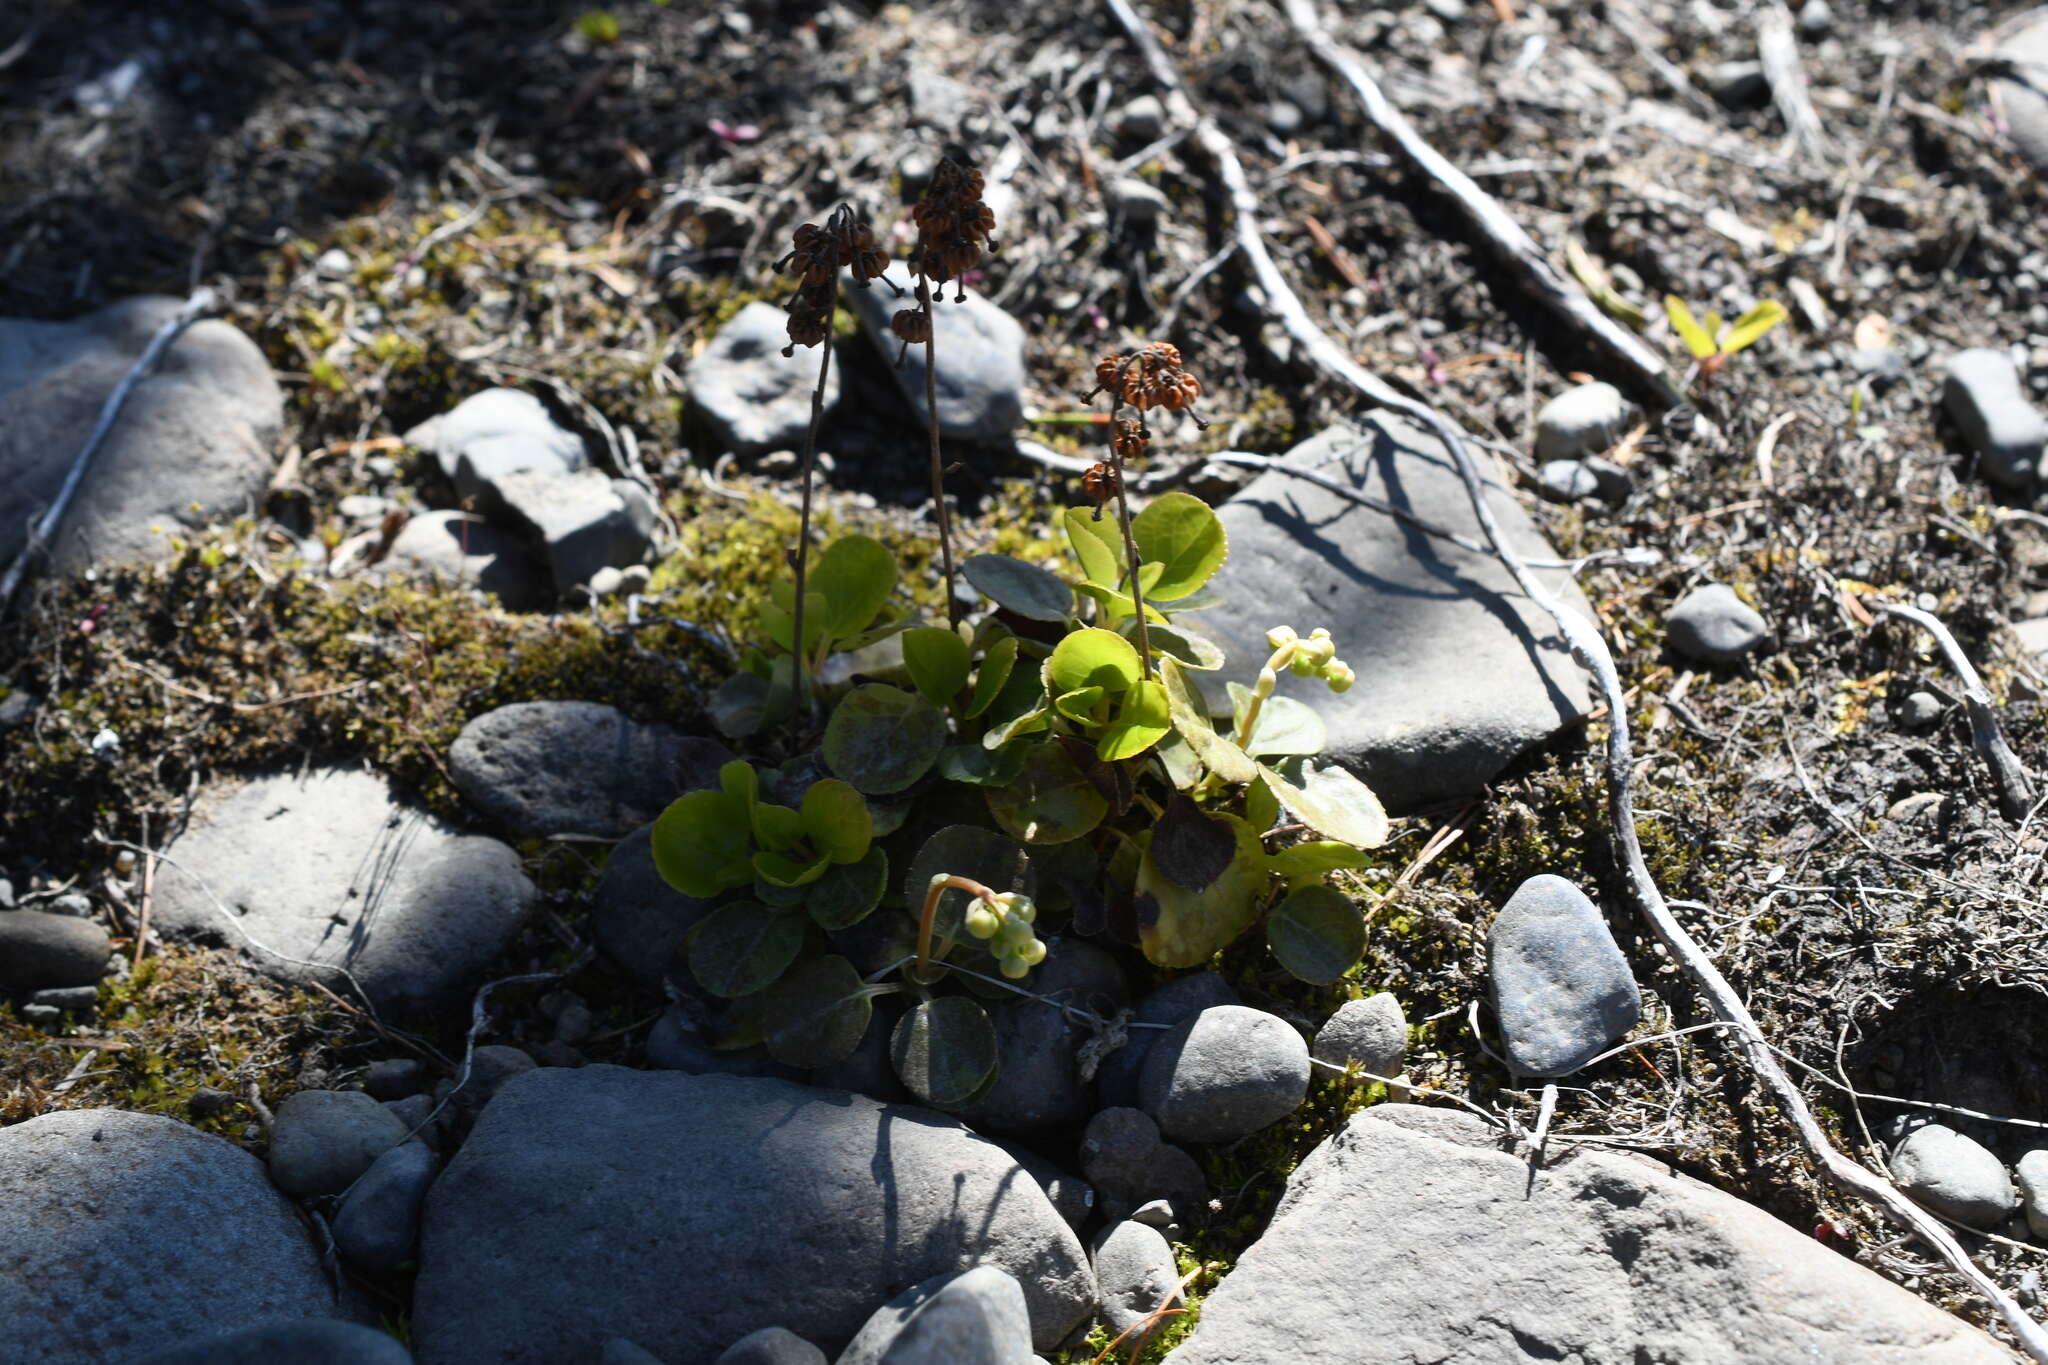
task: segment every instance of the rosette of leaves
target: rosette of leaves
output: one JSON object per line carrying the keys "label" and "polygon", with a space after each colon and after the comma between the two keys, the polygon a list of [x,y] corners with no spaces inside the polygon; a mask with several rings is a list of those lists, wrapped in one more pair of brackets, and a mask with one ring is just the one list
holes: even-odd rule
{"label": "rosette of leaves", "polygon": [[759,774],[751,764],[735,760],[721,768],[719,787],[688,793],[670,804],[652,826],[651,851],[662,878],[687,896],[726,899],[694,927],[686,945],[690,973],[706,994],[738,1003],[773,1057],[791,1066],[825,1066],[850,1054],[868,1025],[873,991],[847,959],[832,953],[825,932],[848,929],[882,904],[888,884],[888,857],[874,841],[874,822],[866,800],[848,784],[832,777],[810,784],[794,808],[763,799]]}
{"label": "rosette of leaves", "polygon": [[[910,617],[889,612],[900,574],[896,558],[882,543],[864,535],[848,535],[830,544],[809,568],[805,596],[803,651],[814,679],[831,653],[856,651],[884,640],[909,626]],[[714,725],[729,738],[747,738],[789,717],[793,707],[796,653],[794,583],[785,579],[773,585],[757,619],[757,639],[740,658],[740,669],[717,690],[708,705]]]}

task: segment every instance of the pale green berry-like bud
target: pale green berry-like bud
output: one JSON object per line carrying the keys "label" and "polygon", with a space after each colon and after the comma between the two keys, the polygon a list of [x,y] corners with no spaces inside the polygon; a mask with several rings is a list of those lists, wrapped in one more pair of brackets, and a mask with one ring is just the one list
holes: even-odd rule
{"label": "pale green berry-like bud", "polygon": [[1030,967],[1043,962],[1047,954],[1047,947],[1042,940],[1034,938],[1017,951],[1016,957]]}
{"label": "pale green berry-like bud", "polygon": [[1013,951],[1020,945],[1032,941],[1034,935],[1032,925],[1015,916],[1004,918],[1000,938],[1003,952]]}
{"label": "pale green berry-like bud", "polygon": [[1005,956],[999,960],[999,969],[1004,977],[1014,980],[1024,978],[1029,972],[1032,965],[1017,956]]}
{"label": "pale green berry-like bud", "polygon": [[1297,676],[1306,678],[1316,676],[1321,670],[1321,663],[1308,652],[1297,652],[1289,666],[1292,673]]}
{"label": "pale green berry-like bud", "polygon": [[1325,627],[1317,627],[1311,630],[1309,638],[1311,642],[1331,639],[1331,631]]}
{"label": "pale green berry-like bud", "polygon": [[964,926],[970,934],[979,939],[989,939],[996,935],[1007,922],[984,904],[978,902],[968,908],[963,917]]}
{"label": "pale green berry-like bud", "polygon": [[1324,672],[1325,679],[1333,693],[1344,693],[1356,682],[1355,672],[1347,665],[1340,661],[1333,661]]}
{"label": "pale green berry-like bud", "polygon": [[1257,682],[1257,691],[1264,695],[1270,695],[1273,689],[1277,684],[1278,674],[1269,666],[1261,669]]}
{"label": "pale green berry-like bud", "polygon": [[1295,641],[1299,638],[1293,628],[1286,626],[1277,626],[1268,631],[1266,637],[1269,647],[1276,651],[1286,645]]}
{"label": "pale green berry-like bud", "polygon": [[1035,922],[1037,912],[1034,901],[1030,897],[1013,892],[1013,902],[1010,913],[1027,925]]}

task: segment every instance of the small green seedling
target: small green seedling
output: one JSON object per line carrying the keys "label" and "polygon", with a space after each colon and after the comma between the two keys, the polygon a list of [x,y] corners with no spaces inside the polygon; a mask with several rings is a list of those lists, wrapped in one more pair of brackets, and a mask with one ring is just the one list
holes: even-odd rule
{"label": "small green seedling", "polygon": [[1695,318],[1687,304],[1675,295],[1667,295],[1664,300],[1667,317],[1697,363],[1701,378],[1710,380],[1726,362],[1727,358],[1755,343],[1787,317],[1785,307],[1773,300],[1761,300],[1724,331],[1720,314],[1710,312],[1703,324]]}

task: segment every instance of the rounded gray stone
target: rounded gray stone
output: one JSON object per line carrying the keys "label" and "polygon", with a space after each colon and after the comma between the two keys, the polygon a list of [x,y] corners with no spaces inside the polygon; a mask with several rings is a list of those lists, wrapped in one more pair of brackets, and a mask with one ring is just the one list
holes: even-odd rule
{"label": "rounded gray stone", "polygon": [[544,607],[553,593],[548,570],[523,539],[492,525],[479,516],[457,510],[425,512],[410,518],[394,539],[387,554],[373,568],[376,573],[404,573],[442,583],[475,588],[496,597],[506,610],[531,611]]}
{"label": "rounded gray stone", "polygon": [[2037,1238],[2048,1238],[2048,1149],[2034,1149],[2022,1156],[2015,1169],[2017,1192],[2031,1233]]}
{"label": "rounded gray stone", "polygon": [[268,1159],[272,1180],[287,1193],[304,1196],[340,1194],[369,1169],[378,1157],[405,1140],[406,1130],[400,1120],[379,1102],[361,1091],[302,1090],[286,1098],[276,1111]]}
{"label": "rounded gray stone", "polygon": [[456,785],[473,805],[517,836],[543,836],[571,833],[621,838],[654,819],[679,793],[693,744],[664,726],[639,724],[609,705],[584,701],[532,701],[503,706],[470,720],[451,747],[448,764]]}
{"label": "rounded gray stone", "polygon": [[[689,364],[686,379],[691,414],[707,423],[725,447],[743,456],[800,444],[808,428],[819,368],[815,351],[802,348],[786,358],[788,313],[772,304],[754,300],[721,327],[702,353]],[[839,399],[840,371],[836,366],[827,377],[823,406],[829,413]]]}
{"label": "rounded gray stone", "polygon": [[417,1057],[381,1059],[370,1064],[363,1078],[363,1087],[366,1093],[379,1100],[397,1100],[418,1093],[424,1084],[424,1065]]}
{"label": "rounded gray stone", "polygon": [[1902,699],[1895,713],[1896,722],[1904,729],[1919,729],[1927,727],[1939,719],[1944,708],[1939,698],[1924,690],[1916,690]]}
{"label": "rounded gray stone", "polygon": [[712,1365],[827,1365],[827,1357],[819,1348],[786,1328],[771,1326],[749,1333],[719,1355]]}
{"label": "rounded gray stone", "polygon": [[1212,1005],[1241,1003],[1238,994],[1218,972],[1204,970],[1175,978],[1149,993],[1136,1007],[1124,1046],[1109,1054],[1097,1072],[1098,1092],[1104,1107],[1134,1107],[1139,1103],[1138,1082],[1147,1055],[1166,1030],[1148,1025],[1175,1025]]}
{"label": "rounded gray stone", "polygon": [[1594,498],[1600,493],[1599,482],[1583,461],[1575,459],[1558,459],[1545,462],[1538,471],[1538,481],[1543,495],[1556,501],[1569,503]]}
{"label": "rounded gray stone", "polygon": [[[1177,1301],[1178,1267],[1171,1245],[1157,1228],[1128,1219],[1105,1230],[1094,1243],[1093,1262],[1101,1294],[1100,1313],[1113,1334],[1121,1334],[1152,1318],[1157,1310]],[[1136,1341],[1135,1333],[1125,1344]]]}
{"label": "rounded gray stone", "polygon": [[1032,1335],[1023,1290],[1016,1279],[996,1266],[984,1264],[962,1272],[940,1276],[911,1287],[877,1310],[838,1359],[837,1365],[1020,1365],[1032,1355]]}
{"label": "rounded gray stone", "polygon": [[1630,405],[1617,388],[1602,381],[1575,386],[1549,400],[1537,414],[1536,455],[1539,461],[1574,460],[1603,453],[1626,433]]}
{"label": "rounded gray stone", "polygon": [[312,1240],[292,1205],[271,1185],[259,1160],[229,1143],[163,1116],[87,1108],[46,1114],[0,1130],[0,1324],[0,1356],[29,1341],[37,1365],[95,1365],[180,1347],[276,1319],[333,1316],[332,1290]]}
{"label": "rounded gray stone", "polygon": [[[955,300],[958,291],[949,287],[934,308],[934,351],[942,358],[936,371],[937,409],[942,436],[955,439],[994,442],[1008,439],[1023,420],[1024,336],[1022,325],[996,305],[971,289],[962,303]],[[849,291],[866,333],[892,362],[901,346],[890,331],[890,318],[905,304],[895,291],[914,296],[914,286],[901,263],[891,265],[885,277],[890,283]],[[924,366],[926,347],[916,346],[909,348],[902,365],[890,370],[921,425],[927,421]]]}
{"label": "rounded gray stone", "polygon": [[2038,475],[2044,442],[2048,442],[2048,420],[2029,400],[2016,367],[2006,351],[1989,348],[1970,348],[1949,357],[1943,393],[1945,407],[1967,443],[1979,457],[1986,478],[2003,487],[2022,490],[2031,487]]}
{"label": "rounded gray stone", "polygon": [[537,1065],[535,1059],[523,1049],[509,1045],[497,1044],[477,1047],[471,1058],[467,1080],[452,1091],[456,1105],[471,1112],[483,1109],[505,1084],[514,1077],[534,1069]]}
{"label": "rounded gray stone", "polygon": [[96,921],[32,910],[0,910],[0,992],[21,992],[94,985],[105,972],[112,949],[110,936]]}
{"label": "rounded gray stone", "polygon": [[1496,1012],[1510,1064],[1520,1074],[1539,1077],[1563,1076],[1577,1070],[1634,1026],[1640,1015],[1639,993],[1627,963],[1598,908],[1566,879],[1545,873],[1523,882],[1496,918],[1488,936],[1488,968]]}
{"label": "rounded gray stone", "polygon": [[[241,511],[266,485],[283,416],[282,393],[259,346],[227,321],[209,318],[190,327],[166,350],[156,371],[135,386],[103,443],[51,547],[57,569],[68,572],[93,561],[155,560],[169,552],[171,535]],[[183,300],[149,295],[131,298],[69,323],[0,319],[0,564],[15,559],[32,519],[50,505],[112,391],[125,377],[160,326],[180,310]]]}
{"label": "rounded gray stone", "polygon": [[393,1271],[412,1256],[417,1235],[420,1212],[438,1162],[430,1147],[418,1142],[403,1142],[383,1152],[349,1191],[332,1221],[331,1230],[341,1256],[358,1266],[375,1271]]}
{"label": "rounded gray stone", "polygon": [[1381,992],[1365,999],[1348,1001],[1339,1007],[1317,1032],[1311,1051],[1314,1059],[1339,1068],[1355,1063],[1363,1073],[1391,1078],[1397,1076],[1405,1061],[1407,1046],[1407,1022],[1398,1001],[1391,993]]}
{"label": "rounded gray stone", "polygon": [[1899,1145],[1890,1162],[1892,1174],[1903,1190],[1917,1202],[1969,1226],[1989,1229],[2006,1220],[2019,1206],[2019,1195],[2003,1163],[1990,1151],[1972,1139],[1941,1124],[1928,1124],[1913,1131]]}
{"label": "rounded gray stone", "polygon": [[339,1320],[316,1318],[265,1323],[145,1356],[137,1365],[286,1365],[412,1365],[413,1358],[400,1341],[373,1327]]}
{"label": "rounded gray stone", "polygon": [[1711,665],[1731,665],[1742,661],[1765,637],[1769,628],[1763,618],[1724,584],[1707,584],[1687,593],[1666,616],[1667,640],[1676,652],[1696,662]]}
{"label": "rounded gray stone", "polygon": [[1291,1025],[1271,1014],[1239,1005],[1209,1007],[1177,1026],[1156,1043],[1141,1072],[1139,1089],[1144,1110],[1158,1123],[1163,1135],[1178,1140],[1212,1143],[1234,1142],[1291,1114],[1305,1098],[1311,1068],[1307,1045]]}
{"label": "rounded gray stone", "polygon": [[[1082,1122],[1091,1107],[1087,1089],[1080,1077],[1076,1052],[1091,1035],[1086,1025],[1043,1001],[1019,997],[990,1004],[989,1010],[999,1046],[999,1071],[988,1095],[955,1111],[969,1125],[998,1132],[1023,1132]],[[1108,952],[1081,939],[1055,937],[1049,944],[1048,956],[1024,984],[1035,993],[1110,1017],[1119,1012],[1129,997],[1122,969]]]}
{"label": "rounded gray stone", "polygon": [[675,964],[676,953],[693,926],[712,910],[712,903],[676,891],[662,877],[652,858],[650,824],[635,830],[611,850],[592,900],[590,927],[598,947],[636,982],[650,989],[659,989],[673,964],[681,984],[694,987],[686,964]]}
{"label": "rounded gray stone", "polygon": [[709,1360],[743,1334],[770,1323],[785,1326],[830,1351],[846,1343],[890,1293],[975,1260],[1012,1270],[1022,1279],[1032,1342],[1049,1351],[1088,1317],[1096,1289],[1081,1246],[1033,1180],[1001,1149],[934,1112],[771,1080],[639,1071],[593,1064],[576,1070],[545,1068],[514,1078],[494,1099],[428,1195],[414,1301],[414,1350],[424,1365],[538,1365],[574,1358],[608,1335],[626,1336],[665,1360]]}

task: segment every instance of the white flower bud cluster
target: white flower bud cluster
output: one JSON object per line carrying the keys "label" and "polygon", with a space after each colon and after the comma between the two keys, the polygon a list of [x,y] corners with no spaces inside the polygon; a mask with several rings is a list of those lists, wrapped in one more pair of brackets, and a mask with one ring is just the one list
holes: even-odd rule
{"label": "white flower bud cluster", "polygon": [[1014,892],[1000,893],[991,899],[978,899],[966,910],[963,920],[967,932],[976,938],[991,941],[990,950],[997,960],[1000,971],[1007,979],[1020,979],[1046,958],[1048,948],[1035,932],[1036,907],[1030,897]]}
{"label": "white flower bud cluster", "polygon": [[[1306,678],[1321,676],[1333,692],[1341,693],[1349,689],[1357,679],[1354,671],[1336,656],[1334,641],[1328,628],[1317,627],[1304,639],[1288,626],[1274,627],[1267,634],[1268,645],[1278,654],[1286,650],[1286,664],[1295,675]],[[1259,681],[1262,691],[1269,693],[1278,679],[1270,667],[1263,670]]]}

